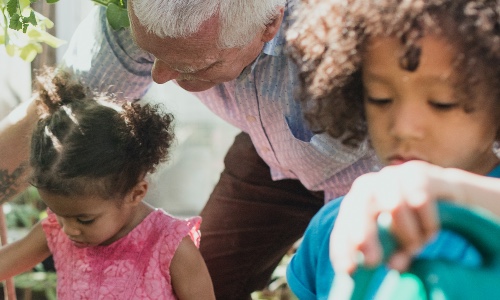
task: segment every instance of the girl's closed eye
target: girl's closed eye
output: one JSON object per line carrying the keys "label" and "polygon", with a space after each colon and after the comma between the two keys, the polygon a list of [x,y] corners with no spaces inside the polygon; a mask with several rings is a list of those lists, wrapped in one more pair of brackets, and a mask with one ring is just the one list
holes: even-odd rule
{"label": "girl's closed eye", "polygon": [[366,101],[368,104],[372,104],[380,106],[386,105],[392,102],[392,99],[388,98],[377,98],[369,96],[366,97]]}
{"label": "girl's closed eye", "polygon": [[429,103],[434,109],[441,111],[449,111],[456,108],[460,108],[458,107],[460,106],[458,102],[450,102],[434,100],[430,100]]}
{"label": "girl's closed eye", "polygon": [[77,222],[83,225],[88,225],[92,224],[95,220],[96,219],[85,219],[77,218],[77,220],[76,218]]}

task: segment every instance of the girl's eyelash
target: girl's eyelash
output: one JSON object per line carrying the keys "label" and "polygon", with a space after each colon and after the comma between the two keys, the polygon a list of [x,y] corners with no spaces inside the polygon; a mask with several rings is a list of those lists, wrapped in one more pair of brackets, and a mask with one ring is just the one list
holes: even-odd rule
{"label": "girl's eyelash", "polygon": [[458,107],[458,103],[444,103],[433,101],[431,101],[430,104],[434,107],[439,110],[450,110],[454,108]]}
{"label": "girl's eyelash", "polygon": [[94,222],[94,219],[90,220],[83,220],[77,219],[77,222],[83,225],[88,225]]}
{"label": "girl's eyelash", "polygon": [[367,102],[377,105],[382,105],[387,104],[392,100],[389,98],[380,98],[366,97]]}

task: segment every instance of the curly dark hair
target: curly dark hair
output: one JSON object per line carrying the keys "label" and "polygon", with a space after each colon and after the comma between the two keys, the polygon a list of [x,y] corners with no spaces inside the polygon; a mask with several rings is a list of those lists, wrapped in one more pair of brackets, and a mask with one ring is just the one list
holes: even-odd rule
{"label": "curly dark hair", "polygon": [[171,144],[174,140],[172,115],[164,112],[159,104],[147,104],[143,105],[128,103],[118,105],[113,96],[93,93],[81,83],[74,80],[70,74],[52,69],[43,69],[35,80],[40,118],[32,134],[30,164],[33,170],[30,181],[33,186],[51,192],[68,196],[75,195],[97,195],[107,199],[124,195],[148,173],[154,172],[158,164],[167,160]]}
{"label": "curly dark hair", "polygon": [[399,60],[401,68],[411,71],[418,69],[421,50],[417,41],[426,34],[436,34],[444,38],[455,46],[458,54],[454,59],[454,67],[459,75],[455,82],[457,89],[456,97],[460,100],[466,112],[472,110],[471,96],[481,87],[488,87],[488,96],[495,100],[496,111],[500,110],[500,0],[348,0],[338,1],[322,0],[302,0],[295,16],[296,20],[288,32],[287,37],[289,45],[288,52],[298,65],[301,86],[299,97],[303,105],[305,117],[314,132],[326,132],[336,138],[340,138],[344,144],[355,147],[368,136],[363,104],[363,86],[361,75],[363,49],[370,37],[390,36],[400,38],[403,50]]}

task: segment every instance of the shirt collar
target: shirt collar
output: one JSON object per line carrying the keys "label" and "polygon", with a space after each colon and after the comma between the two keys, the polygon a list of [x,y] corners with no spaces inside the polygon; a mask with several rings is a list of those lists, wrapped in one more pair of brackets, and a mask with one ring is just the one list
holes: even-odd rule
{"label": "shirt collar", "polygon": [[500,165],[497,165],[492,171],[487,174],[488,177],[491,177],[500,178]]}
{"label": "shirt collar", "polygon": [[250,65],[245,68],[239,76],[239,78],[245,78],[249,73],[253,71],[259,60],[263,55],[276,56],[284,55],[284,48],[286,44],[286,36],[285,34],[286,30],[290,25],[290,16],[292,12],[296,2],[296,0],[289,0],[286,4],[282,24],[278,32],[273,39],[265,43],[263,49],[261,53]]}

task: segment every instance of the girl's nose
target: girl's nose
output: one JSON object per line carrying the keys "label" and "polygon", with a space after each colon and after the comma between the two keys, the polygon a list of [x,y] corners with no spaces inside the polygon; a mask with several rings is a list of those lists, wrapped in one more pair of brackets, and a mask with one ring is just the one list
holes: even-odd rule
{"label": "girl's nose", "polygon": [[390,131],[392,135],[401,140],[406,139],[419,139],[423,137],[424,132],[425,116],[425,112],[414,105],[401,104],[397,106],[392,115],[392,119]]}
{"label": "girl's nose", "polygon": [[165,83],[169,81],[177,78],[180,74],[180,73],[171,69],[164,63],[157,59],[155,59],[151,74],[154,82],[161,84]]}
{"label": "girl's nose", "polygon": [[67,235],[71,237],[72,236],[77,236],[81,234],[81,232],[76,225],[70,224],[73,223],[67,220],[60,220],[59,222],[61,225],[63,232]]}

